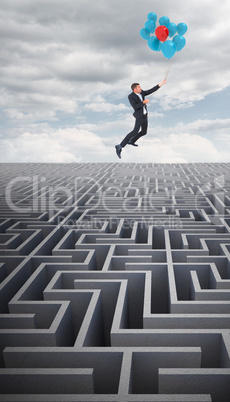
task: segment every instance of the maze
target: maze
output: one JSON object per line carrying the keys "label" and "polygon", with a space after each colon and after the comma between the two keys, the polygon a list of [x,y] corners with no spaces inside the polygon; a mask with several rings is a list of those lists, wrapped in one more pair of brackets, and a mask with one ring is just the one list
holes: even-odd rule
{"label": "maze", "polygon": [[1,164],[0,191],[0,401],[9,402],[58,402],[85,401],[138,402],[143,401],[164,402],[230,402],[230,163],[178,164],[98,164],[23,164]]}

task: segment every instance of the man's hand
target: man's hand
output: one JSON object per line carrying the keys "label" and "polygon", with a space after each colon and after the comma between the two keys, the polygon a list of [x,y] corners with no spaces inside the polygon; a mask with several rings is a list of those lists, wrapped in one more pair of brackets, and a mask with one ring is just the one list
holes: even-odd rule
{"label": "man's hand", "polygon": [[159,87],[160,87],[166,83],[166,79],[165,79],[157,85],[159,85]]}
{"label": "man's hand", "polygon": [[143,104],[149,103],[149,99],[145,99],[143,102]]}
{"label": "man's hand", "polygon": [[157,85],[159,85],[159,87],[160,87],[166,83],[166,79],[165,79]]}

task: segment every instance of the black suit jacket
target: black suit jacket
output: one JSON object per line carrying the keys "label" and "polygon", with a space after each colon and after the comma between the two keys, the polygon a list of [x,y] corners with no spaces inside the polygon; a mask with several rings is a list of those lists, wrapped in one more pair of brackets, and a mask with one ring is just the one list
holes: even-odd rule
{"label": "black suit jacket", "polygon": [[[133,92],[128,96],[128,98],[130,103],[134,110],[133,116],[136,118],[141,118],[143,115],[143,103],[140,99],[138,95]],[[160,88],[159,85],[157,85],[152,88],[145,91],[143,89],[141,93],[143,100],[145,100],[145,96],[151,94],[156,91]]]}

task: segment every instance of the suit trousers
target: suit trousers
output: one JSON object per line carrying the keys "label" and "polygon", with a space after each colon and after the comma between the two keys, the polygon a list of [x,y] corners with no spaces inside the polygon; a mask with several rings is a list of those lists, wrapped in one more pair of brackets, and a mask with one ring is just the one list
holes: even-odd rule
{"label": "suit trousers", "polygon": [[[137,117],[135,122],[134,129],[128,134],[126,136],[122,141],[120,144],[122,148],[126,146],[129,141],[130,141],[133,143],[135,143],[140,137],[145,135],[147,134],[148,122],[148,116],[147,114],[143,114],[141,117]],[[140,129],[141,127],[141,131],[139,131]]]}

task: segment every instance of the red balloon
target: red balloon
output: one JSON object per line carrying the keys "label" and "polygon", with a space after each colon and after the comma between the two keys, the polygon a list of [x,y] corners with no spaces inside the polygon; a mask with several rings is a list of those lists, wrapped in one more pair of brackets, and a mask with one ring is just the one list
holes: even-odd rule
{"label": "red balloon", "polygon": [[155,31],[156,36],[159,40],[163,42],[166,41],[167,38],[169,34],[169,32],[168,28],[162,25],[163,26],[158,26]]}

